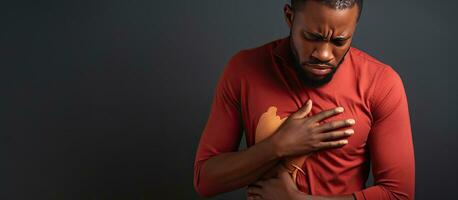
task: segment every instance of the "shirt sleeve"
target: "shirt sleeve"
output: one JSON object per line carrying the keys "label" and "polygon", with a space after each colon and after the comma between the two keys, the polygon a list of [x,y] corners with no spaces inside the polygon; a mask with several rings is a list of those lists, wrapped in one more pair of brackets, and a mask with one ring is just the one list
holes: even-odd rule
{"label": "shirt sleeve", "polygon": [[243,134],[243,128],[240,107],[241,79],[241,75],[239,70],[240,66],[236,54],[225,67],[224,71],[217,84],[211,107],[210,113],[199,143],[195,159],[194,168],[194,186],[196,190],[200,195],[205,196],[213,191],[218,191],[218,185],[213,184],[205,180],[205,176],[201,170],[204,163],[210,158],[219,154],[229,152],[233,152],[238,150],[241,137]]}
{"label": "shirt sleeve", "polygon": [[374,179],[374,185],[363,190],[354,193],[356,200],[363,200],[414,199],[415,172],[414,161],[414,154],[407,99],[402,81],[398,74],[390,67],[385,67],[376,82],[374,93],[372,97],[372,106],[373,110],[372,114],[374,123],[373,124],[367,142]]}

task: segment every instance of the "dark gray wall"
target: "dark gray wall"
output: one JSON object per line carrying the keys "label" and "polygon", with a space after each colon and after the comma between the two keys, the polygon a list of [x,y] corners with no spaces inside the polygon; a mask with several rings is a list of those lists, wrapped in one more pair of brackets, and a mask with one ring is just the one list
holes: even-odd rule
{"label": "dark gray wall", "polygon": [[[0,6],[0,82],[0,169],[0,199],[198,199],[192,185],[194,156],[199,137],[207,118],[216,82],[227,60],[238,50],[253,47],[287,35],[288,31],[282,16],[283,1],[247,0],[216,1],[212,0],[192,1],[111,1],[11,1]],[[458,3],[454,1],[367,1],[353,44],[394,67],[403,78],[409,99],[416,156],[416,199],[457,199],[458,174],[457,115],[457,41],[458,29],[456,25]],[[213,199],[242,199],[243,192],[237,191]]]}

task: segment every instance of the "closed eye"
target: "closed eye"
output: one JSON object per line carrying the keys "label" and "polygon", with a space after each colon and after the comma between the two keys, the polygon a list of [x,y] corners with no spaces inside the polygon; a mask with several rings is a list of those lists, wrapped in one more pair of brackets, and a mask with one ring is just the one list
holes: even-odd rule
{"label": "closed eye", "polygon": [[[308,32],[304,32],[304,37],[306,40],[313,41],[324,41],[326,40],[323,36],[316,34]],[[350,37],[346,37],[340,36],[331,40],[332,43],[337,46],[341,46],[345,45],[345,44]]]}
{"label": "closed eye", "polygon": [[304,35],[304,38],[311,41],[322,41],[323,39],[324,38],[320,36],[315,34],[310,33],[306,33],[305,31]]}
{"label": "closed eye", "polygon": [[331,41],[333,42],[332,43],[337,46],[342,46],[346,43],[347,39],[335,39]]}

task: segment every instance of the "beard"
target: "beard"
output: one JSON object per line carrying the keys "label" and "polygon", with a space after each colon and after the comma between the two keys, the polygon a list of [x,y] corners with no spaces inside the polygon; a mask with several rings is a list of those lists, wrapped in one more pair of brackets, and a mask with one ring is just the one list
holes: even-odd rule
{"label": "beard", "polygon": [[[293,39],[294,38],[290,37],[290,43],[291,51],[293,52],[294,62],[293,60],[294,66],[294,68],[298,77],[304,85],[311,87],[319,87],[324,85],[330,82],[340,66],[347,54],[350,48],[347,49],[344,55],[340,61],[338,62],[337,66],[335,66],[329,63],[314,62],[306,63],[300,63],[298,56],[297,50],[294,44]],[[306,64],[324,64],[332,67],[331,72],[327,74],[322,78],[319,79],[311,78],[315,76],[302,68],[303,67],[301,66]]]}

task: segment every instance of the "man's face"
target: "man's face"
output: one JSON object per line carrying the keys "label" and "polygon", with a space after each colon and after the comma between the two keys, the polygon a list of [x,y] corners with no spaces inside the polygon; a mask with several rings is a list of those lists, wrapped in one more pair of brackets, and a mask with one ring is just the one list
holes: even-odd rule
{"label": "man's face", "polygon": [[340,10],[329,7],[317,1],[309,0],[299,5],[299,8],[292,12],[290,5],[286,5],[284,10],[286,19],[290,29],[291,38],[290,45],[294,55],[299,75],[304,82],[312,86],[320,86],[329,82],[339,66],[350,47],[353,34],[356,28],[358,13],[358,6],[356,5],[350,8]]}

